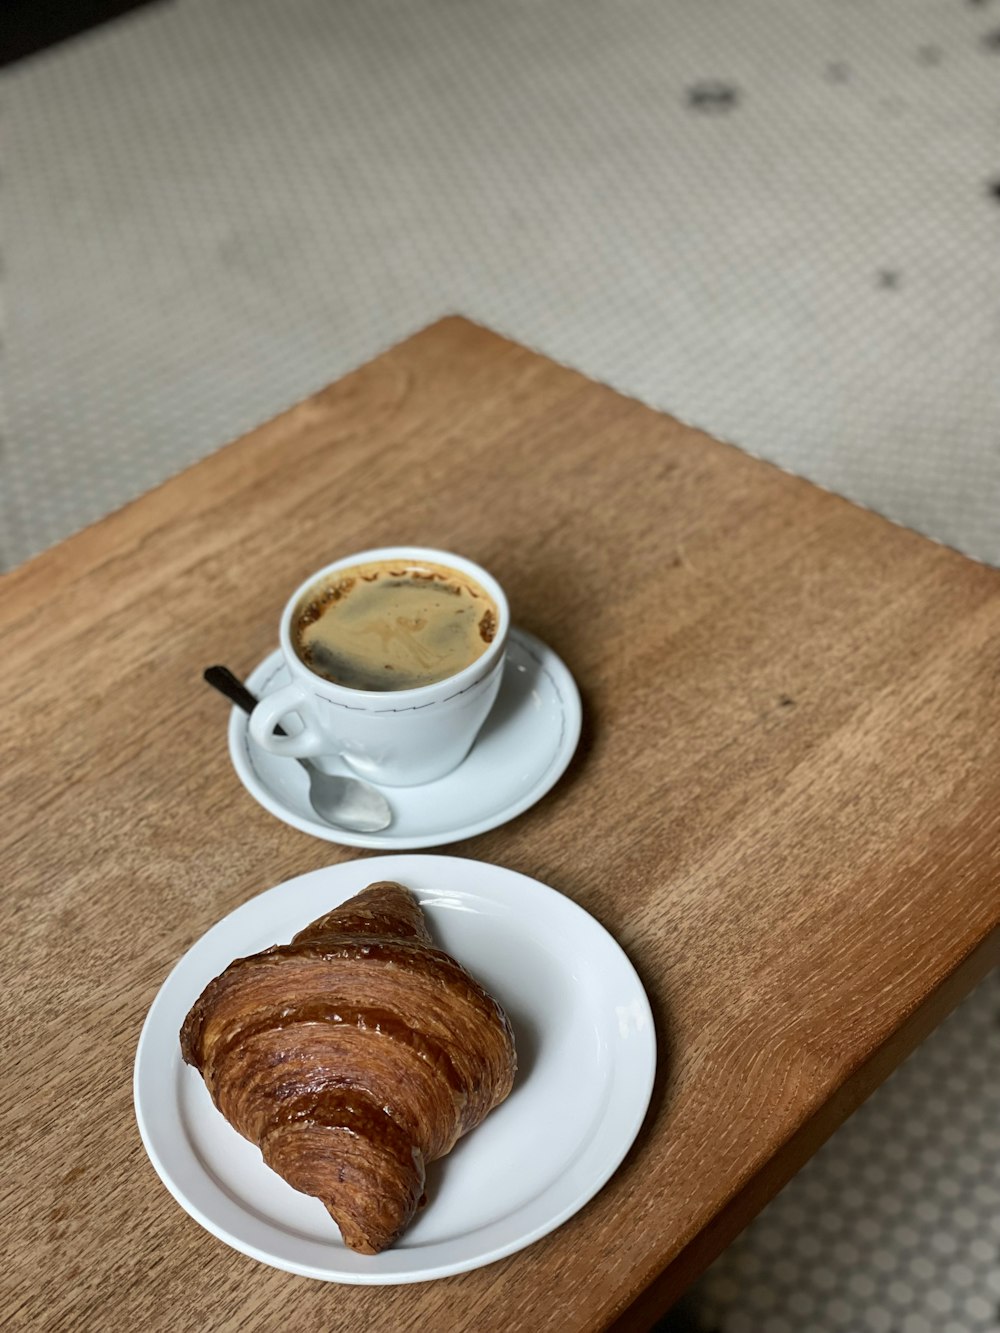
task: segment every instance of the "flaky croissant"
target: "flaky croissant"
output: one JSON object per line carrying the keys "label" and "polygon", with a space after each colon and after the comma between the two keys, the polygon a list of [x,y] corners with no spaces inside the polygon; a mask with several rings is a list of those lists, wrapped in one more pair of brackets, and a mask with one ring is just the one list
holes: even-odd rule
{"label": "flaky croissant", "polygon": [[510,1093],[516,1068],[513,1036],[505,1012],[453,958],[433,946],[417,899],[398,883],[373,884],[303,930],[290,942],[235,961],[208,985],[187,1016],[180,1033],[183,1058],[200,1071],[217,1108],[240,1133],[260,1148],[265,1162],[295,1188],[321,1200],[337,1224],[348,1248],[373,1255],[394,1243],[423,1201],[426,1163],[442,1156]]}

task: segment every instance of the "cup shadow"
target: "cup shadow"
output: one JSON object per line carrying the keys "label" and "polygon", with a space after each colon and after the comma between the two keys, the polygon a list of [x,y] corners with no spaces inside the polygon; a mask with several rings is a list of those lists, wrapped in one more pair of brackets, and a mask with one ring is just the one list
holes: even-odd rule
{"label": "cup shadow", "polygon": [[[496,702],[481,729],[476,744],[487,740],[504,730],[513,715],[524,706],[524,699],[534,693],[545,675],[544,663],[535,658],[529,644],[524,643],[516,666],[509,659],[505,665],[505,678]],[[565,771],[556,785],[556,790],[573,781],[585,764],[592,748],[594,732],[591,709],[587,690],[573,671],[571,663],[563,654],[558,643],[552,642],[530,625],[518,626],[532,634],[558,655],[572,675],[580,696],[581,710],[581,731],[578,743]],[[517,671],[516,684],[506,678],[513,671]]]}

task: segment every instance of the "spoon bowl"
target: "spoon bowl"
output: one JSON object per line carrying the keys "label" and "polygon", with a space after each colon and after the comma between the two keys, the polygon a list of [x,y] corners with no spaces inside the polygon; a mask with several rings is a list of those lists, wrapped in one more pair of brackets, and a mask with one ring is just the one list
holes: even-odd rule
{"label": "spoon bowl", "polygon": [[[335,828],[366,833],[382,831],[391,824],[393,816],[389,802],[377,788],[359,778],[328,774],[307,758],[296,758],[309,776],[309,799],[313,810],[320,819]],[[219,664],[207,668],[203,674],[205,681],[224,695],[235,705],[250,714],[258,700],[229,669]]]}
{"label": "spoon bowl", "polygon": [[309,799],[314,812],[322,819],[333,826],[365,833],[382,831],[392,823],[392,812],[388,802],[382,793],[361,779],[326,773],[308,759],[298,759],[309,775]]}

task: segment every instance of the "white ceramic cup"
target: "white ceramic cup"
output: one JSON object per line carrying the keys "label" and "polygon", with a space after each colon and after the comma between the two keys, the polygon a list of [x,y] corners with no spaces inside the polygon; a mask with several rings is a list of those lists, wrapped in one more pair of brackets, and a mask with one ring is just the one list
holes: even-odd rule
{"label": "white ceramic cup", "polygon": [[[274,754],[295,757],[339,755],[362,777],[384,785],[410,786],[429,782],[452,771],[466,757],[499,692],[510,620],[508,602],[498,582],[482,568],[457,554],[428,548],[400,546],[374,549],[351,554],[317,571],[299,586],[286,604],[280,622],[280,647],[291,681],[257,703],[248,723],[254,742]],[[440,681],[412,689],[384,692],[360,690],[333,683],[312,671],[296,654],[292,637],[293,620],[304,594],[336,571],[357,565],[384,560],[411,560],[449,567],[475,580],[493,598],[497,611],[497,632],[485,652],[466,668]],[[289,736],[274,735],[274,727],[294,714],[302,725]]]}

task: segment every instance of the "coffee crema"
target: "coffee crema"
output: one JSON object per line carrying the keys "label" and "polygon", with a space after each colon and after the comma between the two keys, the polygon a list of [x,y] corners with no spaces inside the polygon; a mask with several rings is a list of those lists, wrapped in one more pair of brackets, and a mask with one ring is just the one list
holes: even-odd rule
{"label": "coffee crema", "polygon": [[296,654],[312,671],[335,684],[359,690],[385,692],[417,688],[443,680],[475,662],[494,639],[498,626],[497,605],[477,581],[457,570],[429,562],[402,559],[371,562],[334,571],[305,593],[292,620],[292,640]]}

